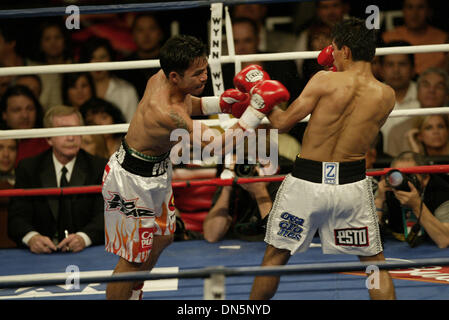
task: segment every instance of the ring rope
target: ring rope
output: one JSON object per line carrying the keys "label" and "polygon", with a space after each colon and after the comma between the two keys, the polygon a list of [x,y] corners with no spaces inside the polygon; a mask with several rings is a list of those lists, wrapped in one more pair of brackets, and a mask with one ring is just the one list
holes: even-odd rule
{"label": "ring rope", "polygon": [[[130,124],[101,125],[79,126],[68,127],[50,128],[23,129],[5,130],[0,130],[0,139],[16,139],[33,138],[57,136],[76,135],[101,134],[114,133],[126,133]],[[389,116],[390,117],[409,117],[426,115],[449,114],[449,107],[440,107],[438,108],[421,108],[415,109],[393,110]],[[209,127],[216,126],[223,124],[219,119],[211,119],[207,120],[193,120],[196,121],[200,121]],[[228,120],[231,125],[239,119],[233,118]],[[307,122],[311,116],[308,116],[299,122]],[[263,124],[268,124],[270,123],[268,119],[264,117]]]}
{"label": "ring rope", "polygon": [[[102,185],[96,186],[67,187],[61,188],[41,188],[19,189],[6,189],[0,190],[0,197],[31,196],[51,196],[68,195],[90,193],[101,193]],[[279,175],[275,176],[258,177],[222,179],[220,178],[177,181],[172,182],[172,188],[183,188],[205,186],[231,186],[235,184],[244,184],[260,182],[279,182],[285,180],[285,175]],[[433,173],[449,173],[449,165],[430,165],[428,166],[419,166],[404,168],[394,168],[406,174]],[[381,170],[366,171],[366,176],[383,176],[393,168],[385,168]]]}
{"label": "ring rope", "polygon": [[[209,6],[213,3],[223,3],[229,5],[233,5],[243,3],[247,4],[254,3],[263,3],[267,4],[271,3],[280,4],[278,3],[301,2],[309,2],[312,0],[229,0],[199,0],[195,1],[175,1],[151,3],[139,4],[141,3],[129,4],[105,5],[90,5],[78,6],[81,14],[94,14],[117,13],[148,11],[156,11],[190,9]],[[0,19],[15,18],[46,17],[51,16],[62,16],[67,15],[67,7],[49,7],[45,8],[13,9],[0,11]]]}
{"label": "ring rope", "polygon": [[[412,267],[440,266],[449,265],[449,258],[434,258],[430,259],[416,259],[410,262],[397,261],[379,262],[339,262],[328,264],[319,263],[276,266],[238,267],[233,268],[229,267],[209,267],[198,269],[185,270],[176,272],[160,273],[151,273],[147,271],[119,273],[114,274],[110,276],[85,275],[80,271],[79,283],[97,283],[127,281],[140,281],[166,279],[207,278],[213,275],[238,276],[282,275],[291,274],[309,274],[360,271],[365,271],[368,266],[376,266],[380,269],[385,270],[414,268]],[[60,276],[56,275],[54,277],[45,279],[18,279],[10,280],[6,275],[2,280],[0,276],[0,288],[13,288],[67,284],[68,275],[62,272]]]}
{"label": "ring rope", "polygon": [[[150,60],[105,62],[66,64],[59,64],[35,66],[28,66],[8,67],[0,68],[0,76],[34,74],[57,73],[83,72],[105,70],[112,70],[135,69],[161,67],[158,59]],[[272,61],[285,60],[308,59],[316,59],[320,51],[299,51],[297,52],[269,53],[261,54],[233,55],[221,56],[219,59],[221,63],[249,62],[254,61]],[[394,47],[376,48],[376,55],[401,54],[427,53],[432,52],[449,52],[449,44],[437,44],[435,45],[428,45],[408,46]]]}

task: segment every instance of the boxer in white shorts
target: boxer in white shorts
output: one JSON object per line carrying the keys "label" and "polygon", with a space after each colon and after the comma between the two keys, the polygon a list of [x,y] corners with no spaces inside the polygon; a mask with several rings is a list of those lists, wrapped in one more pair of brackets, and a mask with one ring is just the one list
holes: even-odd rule
{"label": "boxer in white shorts", "polygon": [[[247,121],[254,125],[261,121],[260,112],[246,111],[250,102],[248,93],[253,86],[264,80],[266,76],[258,66],[249,66],[239,72],[238,77],[240,86],[248,91],[242,92],[236,89],[228,89],[220,96],[199,98],[207,82],[207,46],[199,40],[191,36],[179,35],[166,40],[160,51],[159,58],[161,69],[149,79],[145,92],[129,125],[127,133],[119,150],[111,157],[104,174],[103,195],[105,203],[105,230],[106,250],[120,256],[113,274],[128,272],[151,271],[163,250],[171,244],[175,227],[174,208],[171,186],[172,169],[168,156],[179,139],[172,139],[172,133],[187,133],[194,143],[199,140],[202,148],[213,143],[211,150],[221,150],[221,156],[232,150],[224,142],[231,140],[226,136],[236,137],[233,130],[238,128],[242,138]],[[195,133],[192,116],[200,116],[225,112],[244,118],[221,134],[208,141],[201,138],[208,127],[201,123],[201,137],[192,137]],[[122,282],[109,282],[106,288],[106,299],[128,299],[141,298],[142,282],[124,281]],[[272,102],[270,106],[265,106],[262,110],[270,110],[276,103],[286,100],[285,94],[270,93]]]}
{"label": "boxer in white shorts", "polygon": [[171,184],[172,169],[168,154],[158,157],[150,157],[139,153],[129,147],[123,139],[120,149],[112,155],[105,169],[102,192],[105,206],[105,245],[106,251],[113,253],[133,263],[143,263],[148,259],[152,247],[154,235],[170,235],[175,232],[176,220],[173,195]]}
{"label": "boxer in white shorts", "polygon": [[[318,56],[318,62],[330,71],[320,71],[311,78],[299,96],[286,109],[274,108],[267,116],[274,128],[286,133],[301,120],[310,115],[302,143],[301,156],[296,160],[293,172],[286,177],[277,195],[270,213],[266,236],[267,246],[261,266],[273,266],[286,264],[293,253],[306,251],[314,235],[318,229],[324,253],[355,254],[364,263],[385,261],[381,244],[371,188],[365,177],[364,161],[366,154],[395,105],[395,94],[393,89],[379,81],[372,74],[371,63],[376,51],[376,30],[366,28],[365,20],[350,18],[336,24],[332,32],[332,44],[322,50]],[[249,298],[257,300],[271,298],[276,293],[280,276],[256,276]],[[379,270],[379,287],[367,289],[371,299],[395,299],[395,292],[393,283],[388,270]]]}
{"label": "boxer in white shorts", "polygon": [[309,247],[316,232],[318,229],[323,253],[328,254],[351,254],[365,256],[373,256],[382,252],[382,248],[379,230],[370,181],[365,176],[365,160],[339,163],[335,162],[321,162],[304,159],[297,157],[292,174],[287,175],[278,191],[276,199],[270,212],[265,241],[276,248],[289,250],[292,254],[306,251]]}

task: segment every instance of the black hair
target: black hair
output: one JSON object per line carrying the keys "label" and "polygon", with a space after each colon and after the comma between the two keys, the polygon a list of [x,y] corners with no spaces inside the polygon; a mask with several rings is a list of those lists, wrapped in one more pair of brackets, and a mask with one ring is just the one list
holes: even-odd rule
{"label": "black hair", "polygon": [[[409,42],[401,40],[396,40],[398,41],[391,41],[384,44],[385,47],[394,47],[407,46],[411,46],[411,44]],[[414,54],[403,54],[407,56],[412,67],[414,68],[415,64],[415,58]],[[380,58],[380,62],[383,63],[384,61],[384,55],[381,55]]]}
{"label": "black hair", "polygon": [[[7,108],[8,98],[15,96],[24,96],[32,100],[36,110],[36,117],[35,121],[34,128],[43,128],[43,120],[44,112],[42,106],[39,101],[28,87],[21,85],[14,85],[6,90],[0,101],[0,114],[3,114],[3,112],[6,112]],[[9,129],[2,119],[1,129]]]}
{"label": "black hair", "polygon": [[356,18],[348,18],[350,19],[345,19],[334,26],[332,33],[332,39],[340,50],[343,46],[347,46],[351,51],[353,61],[362,61],[371,62],[375,56],[377,36],[375,29],[371,29],[367,28],[364,20]]}
{"label": "black hair", "polygon": [[193,62],[199,58],[207,58],[207,47],[202,41],[192,36],[186,35],[180,35],[170,38],[162,47],[160,53],[160,64],[163,71],[167,78],[168,78],[170,72],[174,71],[183,76],[185,70],[189,68]]}
{"label": "black hair", "polygon": [[156,15],[152,13],[146,12],[142,12],[144,13],[138,13],[134,18],[132,23],[131,30],[134,31],[134,29],[138,20],[141,18],[147,17],[153,19],[161,30],[163,30],[162,25],[163,27],[162,21],[159,16]]}
{"label": "black hair", "polygon": [[39,35],[36,40],[39,42],[36,45],[37,50],[35,56],[36,60],[40,62],[46,62],[45,54],[42,50],[41,45],[42,38],[45,30],[51,27],[57,27],[61,33],[64,40],[64,48],[62,53],[64,60],[72,58],[71,42],[67,29],[62,21],[58,19],[51,19],[49,20],[44,20],[39,27]]}
{"label": "black hair", "polygon": [[80,108],[80,112],[85,120],[87,115],[91,113],[95,114],[104,112],[110,115],[113,119],[114,124],[126,123],[125,118],[122,112],[117,106],[110,102],[100,98],[95,97],[90,99],[83,104]]}
{"label": "black hair", "polygon": [[105,48],[108,53],[111,59],[111,61],[115,61],[116,59],[116,53],[108,39],[99,37],[90,37],[82,47],[80,51],[80,55],[79,62],[82,63],[89,63],[93,57],[93,53],[99,48]]}
{"label": "black hair", "polygon": [[249,24],[252,28],[253,30],[253,34],[256,36],[258,36],[258,27],[255,21],[252,19],[244,17],[240,17],[232,20],[232,25],[234,25],[240,23],[245,23]]}
{"label": "black hair", "polygon": [[81,72],[77,73],[64,73],[62,77],[61,90],[62,88],[62,95],[63,103],[68,106],[72,105],[71,104],[68,97],[68,89],[73,88],[75,85],[78,79],[84,76],[87,80],[92,91],[92,96],[96,96],[96,91],[95,84],[90,73],[86,72]]}
{"label": "black hair", "polygon": [[417,167],[418,166],[426,166],[430,164],[423,155],[417,153],[412,151],[404,151],[394,158],[390,165],[392,165],[399,161],[414,161]]}

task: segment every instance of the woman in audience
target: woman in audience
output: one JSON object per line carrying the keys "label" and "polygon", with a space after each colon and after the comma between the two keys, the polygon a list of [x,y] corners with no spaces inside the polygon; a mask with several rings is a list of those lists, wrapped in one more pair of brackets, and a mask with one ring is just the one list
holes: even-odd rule
{"label": "woman in audience", "polygon": [[[22,129],[43,128],[43,111],[42,107],[37,99],[30,89],[24,86],[16,85],[8,89],[3,96],[0,102],[0,109],[2,117],[0,124],[0,129]],[[51,146],[49,146],[46,138],[32,138],[28,139],[21,139],[18,145],[17,158],[16,163],[22,159],[28,157],[33,156],[48,149]]]}
{"label": "woman in audience", "polygon": [[104,135],[98,134],[92,134],[90,135],[83,135],[82,137],[81,148],[87,152],[93,155],[104,158],[108,159],[109,158],[109,154],[108,152]]}
{"label": "woman in audience", "polygon": [[82,72],[80,73],[67,73],[63,75],[62,84],[62,96],[64,105],[72,106],[78,109],[86,102],[91,98],[95,97],[95,85],[92,78],[91,74],[86,72]]}
{"label": "woman in audience", "polygon": [[429,156],[449,156],[449,118],[445,115],[428,115],[430,116],[419,117],[417,118],[413,129],[409,130],[407,135],[409,144],[412,151]]}
{"label": "woman in audience", "polygon": [[[40,33],[38,39],[37,51],[34,64],[40,65],[53,64],[66,64],[72,62],[69,37],[68,38],[64,24],[59,20],[44,21],[40,27]],[[62,104],[61,82],[62,75],[58,73],[53,74],[43,74],[39,75],[42,82],[42,92],[40,96],[40,101],[45,110],[53,106]]]}
{"label": "woman in audience", "polygon": [[[87,125],[106,125],[115,124],[126,123],[125,119],[120,109],[113,104],[103,99],[98,98],[91,99],[81,106],[80,111]],[[111,134],[103,134],[107,146],[108,158],[115,152],[120,145],[123,137],[125,133],[115,133]]]}
{"label": "woman in audience", "polygon": [[[139,102],[137,91],[130,83],[116,76],[112,72],[105,70],[100,71],[93,71],[91,74],[95,84],[96,96],[115,104],[122,112],[125,118],[126,122],[130,122]],[[94,37],[89,39],[81,50],[80,59],[80,63],[97,62],[110,62],[115,60],[115,53],[111,45],[107,39]]]}

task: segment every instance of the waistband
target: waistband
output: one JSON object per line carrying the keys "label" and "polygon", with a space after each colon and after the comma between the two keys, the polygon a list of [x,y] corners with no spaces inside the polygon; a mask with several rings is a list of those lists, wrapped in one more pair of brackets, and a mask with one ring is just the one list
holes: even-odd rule
{"label": "waistband", "polygon": [[366,179],[366,174],[365,159],[348,162],[321,162],[297,157],[292,172],[292,176],[301,179],[316,183],[341,185],[355,182]]}
{"label": "waistband", "polygon": [[118,161],[124,169],[131,173],[144,177],[153,177],[162,175],[167,172],[170,162],[169,156],[169,152],[159,156],[149,156],[139,152],[129,147],[124,138],[118,150],[115,155]]}

